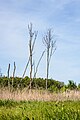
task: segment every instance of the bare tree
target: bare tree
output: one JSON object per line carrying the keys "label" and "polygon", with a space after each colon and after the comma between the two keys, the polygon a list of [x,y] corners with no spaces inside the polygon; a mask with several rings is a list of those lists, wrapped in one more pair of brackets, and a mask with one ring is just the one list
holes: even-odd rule
{"label": "bare tree", "polygon": [[30,58],[30,88],[31,90],[32,77],[32,71],[33,63],[33,59],[32,54],[33,56],[33,51],[35,43],[37,36],[37,32],[35,31],[34,33],[32,30],[32,24],[31,22],[29,26],[28,24],[29,36],[30,40],[29,41],[29,52],[30,56],[29,54]]}
{"label": "bare tree", "polygon": [[16,66],[14,61],[14,67],[12,80],[12,86],[13,88],[13,83],[15,74]]}
{"label": "bare tree", "polygon": [[[30,23],[30,25],[28,25],[28,30],[29,30],[29,58],[24,71],[23,75],[22,75],[22,80],[25,74],[28,66],[30,62],[30,84],[29,85],[28,88],[30,88],[31,89],[31,85],[33,81],[33,78],[36,78],[36,75],[38,70],[38,66],[39,66],[41,60],[45,52],[45,50],[42,52],[41,56],[35,69],[35,62],[33,62],[33,50],[34,50],[35,41],[36,41],[37,35],[38,32],[37,31],[33,32],[33,30],[32,30],[32,23]],[[33,72],[33,66],[34,66],[34,75],[32,76],[32,72]],[[34,77],[32,78],[32,77]]]}
{"label": "bare tree", "polygon": [[9,62],[7,74],[8,80],[8,87],[10,90],[10,85],[9,76],[10,68],[10,64]]}
{"label": "bare tree", "polygon": [[37,36],[38,31],[37,33],[37,31],[33,32],[32,28],[32,24],[31,22],[29,26],[28,24],[29,36],[29,56],[28,61],[24,70],[21,81],[22,81],[22,80],[24,77],[29,64],[30,62],[30,85],[27,87],[31,89],[32,78],[32,74],[33,62],[33,58],[32,60],[33,56],[33,52],[35,43]]}
{"label": "bare tree", "polygon": [[49,73],[49,67],[51,58],[54,53],[56,49],[55,43],[56,45],[56,40],[53,40],[52,31],[50,28],[47,32],[47,33],[43,39],[43,42],[46,47],[47,53],[47,61],[46,65],[47,63],[46,67],[47,65],[46,72],[46,90],[47,88],[47,84]]}

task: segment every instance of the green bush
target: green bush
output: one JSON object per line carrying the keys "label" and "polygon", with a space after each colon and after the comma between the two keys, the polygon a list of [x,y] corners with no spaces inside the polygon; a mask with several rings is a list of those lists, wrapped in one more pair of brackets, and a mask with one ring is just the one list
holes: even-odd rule
{"label": "green bush", "polygon": [[58,87],[53,85],[49,88],[48,89],[49,91],[54,92],[58,92],[60,90],[57,88]]}
{"label": "green bush", "polygon": [[76,82],[75,84],[73,80],[69,80],[68,86],[67,84],[68,89],[72,90],[77,88]]}

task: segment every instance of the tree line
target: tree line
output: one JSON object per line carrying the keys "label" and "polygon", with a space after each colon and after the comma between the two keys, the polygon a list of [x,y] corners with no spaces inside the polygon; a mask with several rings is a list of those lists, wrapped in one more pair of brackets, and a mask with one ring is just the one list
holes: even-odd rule
{"label": "tree line", "polygon": [[[15,89],[20,88],[18,89],[23,89],[28,87],[30,83],[30,78],[27,76],[26,75],[23,79],[20,77],[14,77],[14,82],[12,77],[10,77],[10,78],[3,76],[5,77],[0,77],[0,88],[4,87],[8,87],[8,80],[9,82],[10,87],[9,85],[9,87]],[[61,92],[59,91],[63,92],[67,90],[80,90],[80,82],[77,86],[76,84],[73,80],[69,80],[67,85],[64,84],[64,82],[56,81],[58,80],[48,79],[47,84],[48,82],[47,86],[47,90],[51,91],[52,92]],[[45,90],[46,88],[45,89],[46,77],[45,79],[41,78],[34,78],[32,84],[32,89],[40,89],[38,90],[42,89]]]}

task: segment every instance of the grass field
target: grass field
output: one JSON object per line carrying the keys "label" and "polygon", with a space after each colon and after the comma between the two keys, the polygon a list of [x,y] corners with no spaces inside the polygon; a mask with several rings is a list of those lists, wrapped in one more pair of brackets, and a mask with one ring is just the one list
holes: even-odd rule
{"label": "grass field", "polygon": [[3,88],[1,89],[0,90],[0,120],[80,120],[80,91],[70,91],[62,93],[56,93],[52,92],[52,93],[48,91],[44,90],[30,90],[24,89],[20,91],[19,89],[15,90],[10,90],[7,88]]}
{"label": "grass field", "polygon": [[46,101],[48,102],[41,101],[43,102],[39,101],[20,101],[18,102],[10,100],[0,100],[0,120],[80,120],[80,101],[65,101],[63,102],[59,101],[52,102]]}

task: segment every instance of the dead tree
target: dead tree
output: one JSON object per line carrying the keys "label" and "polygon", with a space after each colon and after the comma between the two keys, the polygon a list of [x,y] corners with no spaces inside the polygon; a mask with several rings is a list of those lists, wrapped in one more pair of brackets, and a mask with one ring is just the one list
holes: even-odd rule
{"label": "dead tree", "polygon": [[10,63],[8,66],[7,76],[8,78],[8,88],[10,88],[10,84],[9,77],[10,67]]}
{"label": "dead tree", "polygon": [[[29,58],[25,68],[24,72],[22,76],[22,77],[21,81],[24,77],[29,64],[30,62],[30,83],[28,87],[29,88],[31,89],[31,85],[33,81],[33,79],[34,77],[35,79],[38,69],[38,67],[43,56],[45,52],[45,49],[43,52],[40,58],[36,67],[36,70],[35,67],[35,63],[33,63],[33,52],[35,43],[37,36],[38,31],[37,33],[37,31],[33,32],[32,28],[32,24],[31,22],[29,26],[28,24],[29,36]],[[32,76],[33,69],[33,65],[35,70],[34,71],[34,75]],[[32,77],[33,77],[33,78],[32,78]]]}
{"label": "dead tree", "polygon": [[29,87],[31,90],[32,77],[32,73],[33,61],[32,62],[33,55],[32,57],[33,53],[34,47],[37,36],[38,31],[37,33],[37,31],[33,32],[32,29],[32,24],[31,22],[29,26],[28,24],[29,36],[29,56],[28,61],[24,70],[21,81],[22,81],[22,80],[24,77],[29,64],[30,62],[30,83]]}
{"label": "dead tree", "polygon": [[43,39],[43,42],[46,47],[47,53],[47,54],[46,58],[47,56],[46,60],[47,58],[46,66],[46,90],[47,88],[47,83],[49,75],[49,67],[51,58],[54,53],[56,49],[55,43],[56,45],[56,40],[53,40],[52,33],[51,29],[50,28],[47,32],[47,33]]}
{"label": "dead tree", "polygon": [[13,83],[15,74],[16,66],[14,61],[14,67],[12,80],[12,86],[13,88]]}
{"label": "dead tree", "polygon": [[31,22],[29,26],[28,24],[29,35],[29,39],[30,37],[29,42],[29,52],[30,66],[30,90],[31,88],[32,78],[32,74],[33,60],[33,51],[36,39],[37,35],[37,32],[33,32],[32,29],[32,24]]}

